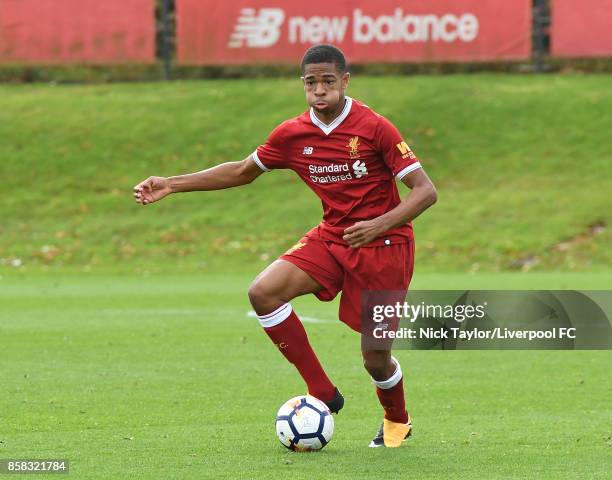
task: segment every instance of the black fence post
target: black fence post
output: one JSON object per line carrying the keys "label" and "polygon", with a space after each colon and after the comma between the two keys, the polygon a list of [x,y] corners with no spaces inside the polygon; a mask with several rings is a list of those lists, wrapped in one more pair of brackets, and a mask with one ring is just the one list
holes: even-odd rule
{"label": "black fence post", "polygon": [[548,51],[548,27],[550,19],[549,18],[549,0],[534,0],[533,9],[533,25],[534,31],[533,36],[534,46],[533,44],[534,66],[534,70],[537,72],[542,72],[546,70],[545,58]]}
{"label": "black fence post", "polygon": [[164,80],[170,80],[172,72],[172,50],[170,18],[170,11],[171,9],[170,4],[171,0],[161,0],[161,27],[162,31],[161,40],[161,50],[163,65],[163,74]]}

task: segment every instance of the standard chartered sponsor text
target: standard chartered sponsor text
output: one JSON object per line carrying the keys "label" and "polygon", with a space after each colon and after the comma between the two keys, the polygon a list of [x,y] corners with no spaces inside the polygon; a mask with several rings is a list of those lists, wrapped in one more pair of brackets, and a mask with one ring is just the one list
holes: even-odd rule
{"label": "standard chartered sponsor text", "polygon": [[[353,177],[348,164],[342,164],[314,165],[309,165],[308,168],[310,174],[310,179],[315,183],[331,183],[352,180]],[[328,175],[334,173],[339,175]],[[329,174],[327,175],[316,175],[318,174]]]}

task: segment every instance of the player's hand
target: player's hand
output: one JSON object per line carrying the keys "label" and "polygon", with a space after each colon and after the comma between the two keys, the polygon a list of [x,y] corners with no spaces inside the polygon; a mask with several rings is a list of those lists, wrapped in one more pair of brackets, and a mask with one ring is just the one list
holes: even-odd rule
{"label": "player's hand", "polygon": [[136,203],[143,205],[149,204],[159,200],[172,193],[169,183],[169,180],[165,177],[150,177],[145,180],[134,187],[134,193],[133,193]]}
{"label": "player's hand", "polygon": [[376,220],[371,220],[367,221],[362,221],[358,222],[344,230],[343,238],[351,247],[356,248],[360,247],[369,243],[379,236],[383,231]]}

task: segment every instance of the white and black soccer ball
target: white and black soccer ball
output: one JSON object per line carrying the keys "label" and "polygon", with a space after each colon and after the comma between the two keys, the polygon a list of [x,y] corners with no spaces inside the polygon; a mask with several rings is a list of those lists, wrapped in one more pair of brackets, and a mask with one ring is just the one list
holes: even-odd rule
{"label": "white and black soccer ball", "polygon": [[309,394],[292,398],[283,404],[278,411],[276,419],[276,433],[281,443],[290,450],[297,451],[313,451],[322,449],[331,439],[334,429],[334,421],[328,407],[321,401]]}

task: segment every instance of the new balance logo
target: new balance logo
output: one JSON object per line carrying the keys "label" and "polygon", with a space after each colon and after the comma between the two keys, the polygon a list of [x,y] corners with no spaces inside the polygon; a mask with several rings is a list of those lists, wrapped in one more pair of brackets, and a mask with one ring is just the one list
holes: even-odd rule
{"label": "new balance logo", "polygon": [[303,155],[312,155],[314,148],[312,147],[304,147],[303,151]]}
{"label": "new balance logo", "polygon": [[228,42],[228,48],[239,48],[244,46],[252,48],[265,48],[274,45],[278,40],[280,36],[280,27],[284,21],[285,15],[284,10],[277,8],[260,8],[258,14],[256,9],[252,8],[243,8]]}
{"label": "new balance logo", "polygon": [[352,165],[355,175],[356,178],[360,178],[368,174],[367,167],[365,166],[365,162],[357,160]]}

